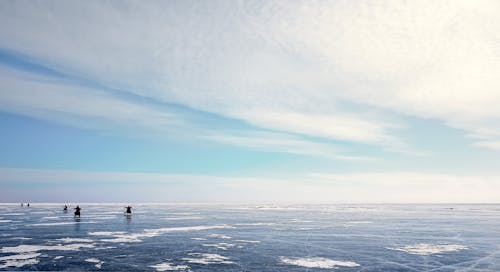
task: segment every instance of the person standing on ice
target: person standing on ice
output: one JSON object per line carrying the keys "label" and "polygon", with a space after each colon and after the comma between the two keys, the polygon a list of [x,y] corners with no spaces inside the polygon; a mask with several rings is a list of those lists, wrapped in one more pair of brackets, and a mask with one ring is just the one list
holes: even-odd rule
{"label": "person standing on ice", "polygon": [[80,218],[80,211],[81,209],[78,204],[75,209],[74,207],[75,210],[74,215],[74,217],[76,217]]}
{"label": "person standing on ice", "polygon": [[125,206],[126,210],[125,214],[128,216],[131,216],[131,212],[132,214],[131,210],[132,208],[129,204],[126,208]]}

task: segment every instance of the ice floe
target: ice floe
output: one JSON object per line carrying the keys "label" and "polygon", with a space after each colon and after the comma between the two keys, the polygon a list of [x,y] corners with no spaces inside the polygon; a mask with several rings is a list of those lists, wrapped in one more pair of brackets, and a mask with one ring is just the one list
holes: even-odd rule
{"label": "ice floe", "polygon": [[163,262],[165,263],[162,263],[150,266],[152,268],[156,269],[156,270],[161,272],[164,271],[191,271],[187,265],[174,265],[173,263],[167,262]]}
{"label": "ice floe", "polygon": [[15,222],[12,220],[3,219],[4,220],[0,220],[0,223],[6,223]]}
{"label": "ice floe", "polygon": [[218,254],[206,253],[190,253],[189,255],[194,257],[188,257],[181,259],[190,263],[201,264],[234,264],[234,262],[229,260],[229,258]]}
{"label": "ice floe", "polygon": [[53,259],[56,260],[58,260],[64,258],[64,256],[57,256]]}
{"label": "ice floe", "polygon": [[468,249],[467,246],[452,244],[437,244],[419,243],[421,244],[410,245],[399,247],[392,248],[390,247],[387,249],[402,251],[410,254],[421,255],[427,255],[443,253],[450,252],[459,251]]}
{"label": "ice floe", "polygon": [[205,238],[194,237],[189,239],[194,240],[204,241],[208,239]]}
{"label": "ice floe", "polygon": [[286,264],[309,268],[334,269],[338,267],[356,267],[360,265],[356,263],[351,261],[339,261],[321,257],[296,258],[282,257],[280,259],[281,262]]}

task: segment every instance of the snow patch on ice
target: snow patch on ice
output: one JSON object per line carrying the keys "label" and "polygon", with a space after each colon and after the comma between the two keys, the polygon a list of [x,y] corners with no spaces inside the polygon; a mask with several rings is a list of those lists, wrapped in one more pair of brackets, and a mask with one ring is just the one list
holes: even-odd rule
{"label": "snow patch on ice", "polygon": [[223,239],[230,239],[233,237],[221,234],[211,234],[207,236],[209,237]]}
{"label": "snow patch on ice", "polygon": [[116,233],[107,235],[115,238],[111,238],[101,239],[102,242],[120,243],[141,242],[145,238],[149,238],[159,236],[165,233],[176,232],[196,231],[205,230],[216,229],[220,229],[235,228],[228,225],[215,225],[213,226],[201,226],[179,227],[175,227],[152,229],[146,229],[140,233]]}
{"label": "snow patch on ice", "polygon": [[30,240],[33,238],[21,237],[13,237],[9,239],[22,240]]}
{"label": "snow patch on ice", "polygon": [[150,266],[152,268],[156,269],[156,270],[161,272],[164,271],[191,271],[187,265],[173,265],[175,264],[168,262],[164,262],[166,263],[162,263]]}
{"label": "snow patch on ice", "polygon": [[16,268],[22,267],[27,265],[31,265],[36,264],[39,262],[38,259],[25,259],[21,260],[9,260],[5,262],[6,263],[0,265],[0,269],[6,268],[9,267],[18,267]]}
{"label": "snow patch on ice", "polygon": [[252,240],[234,240],[235,242],[246,243],[259,243],[262,241]]}
{"label": "snow patch on ice", "polygon": [[413,245],[402,246],[404,247],[389,248],[387,249],[402,251],[410,254],[421,255],[427,255],[443,253],[450,252],[459,251],[468,249],[467,246],[451,244],[435,244],[421,243]]}
{"label": "snow patch on ice", "polygon": [[258,222],[254,223],[239,223],[234,225],[243,226],[271,226],[276,225],[276,223],[266,222]]}
{"label": "snow patch on ice", "polygon": [[92,244],[68,244],[66,245],[51,245],[47,246],[41,245],[21,245],[13,247],[4,247],[0,249],[0,252],[5,253],[23,253],[43,251],[49,251],[53,250],[62,251],[76,251],[80,249],[81,248],[92,248],[95,246]]}
{"label": "snow patch on ice", "polygon": [[37,257],[41,255],[41,253],[30,253],[28,254],[24,254],[12,255],[0,257],[0,261],[13,260],[19,260],[32,259]]}
{"label": "snow patch on ice", "polygon": [[319,257],[305,258],[297,258],[281,257],[280,260],[282,263],[309,268],[334,269],[338,267],[356,267],[360,265],[356,263],[351,261],[339,261],[326,258]]}
{"label": "snow patch on ice", "polygon": [[60,259],[65,257],[64,256],[57,256],[53,259],[56,260]]}
{"label": "snow patch on ice", "polygon": [[101,269],[102,265],[104,262],[96,258],[89,258],[84,260],[87,262],[94,263],[95,263],[95,267],[99,269]]}
{"label": "snow patch on ice", "polygon": [[94,236],[108,236],[121,235],[126,233],[127,232],[119,231],[114,232],[104,231],[99,231],[97,232],[90,232],[87,234]]}
{"label": "snow patch on ice", "polygon": [[235,246],[234,244],[224,243],[218,243],[216,244],[202,244],[202,246],[208,247],[212,247],[223,250],[228,250],[230,248]]}
{"label": "snow patch on ice", "polygon": [[0,264],[0,269],[6,268],[9,267],[21,267],[27,265],[37,264],[39,261],[35,258],[41,255],[40,253],[31,253],[29,254],[24,254],[12,255],[0,257],[0,261],[5,262],[2,264]]}
{"label": "snow patch on ice", "polygon": [[46,216],[48,217],[44,217],[40,218],[43,220],[44,219],[49,219],[50,220],[54,219],[58,219],[61,217],[53,216]]}
{"label": "snow patch on ice", "polygon": [[71,238],[68,237],[64,238],[60,238],[55,240],[58,241],[65,243],[82,243],[93,242],[93,240],[92,239],[82,238]]}
{"label": "snow patch on ice", "polygon": [[222,256],[218,254],[204,253],[191,253],[188,255],[196,257],[188,258],[181,259],[190,263],[201,264],[207,265],[208,264],[233,264],[235,263],[231,261],[230,262],[228,257]]}

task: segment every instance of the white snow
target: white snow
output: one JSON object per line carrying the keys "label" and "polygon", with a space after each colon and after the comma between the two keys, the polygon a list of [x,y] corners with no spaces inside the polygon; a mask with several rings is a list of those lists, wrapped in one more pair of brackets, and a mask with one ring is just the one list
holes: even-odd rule
{"label": "white snow", "polygon": [[173,265],[175,264],[168,262],[164,262],[166,263],[162,263],[150,266],[158,271],[191,271],[187,265]]}
{"label": "white snow", "polygon": [[55,240],[58,241],[65,243],[80,243],[93,242],[93,240],[92,239],[82,238],[71,238],[68,237],[64,238],[60,238]]}
{"label": "white snow", "polygon": [[388,248],[388,249],[401,251],[406,252],[410,254],[421,255],[428,255],[442,253],[464,250],[468,249],[467,246],[451,244],[435,244],[421,243],[413,245],[402,246],[404,247]]}
{"label": "white snow", "polygon": [[[218,229],[235,228],[228,225],[215,225],[213,226],[200,226],[178,227],[163,228],[153,229],[146,229],[140,233],[106,233],[106,236],[111,236],[115,238],[109,238],[101,239],[102,242],[122,243],[133,242],[141,242],[143,238],[149,238],[158,236],[165,233],[174,232],[197,231],[201,230]],[[97,234],[95,233],[88,233],[91,235],[103,235],[103,232]]]}
{"label": "white snow", "polygon": [[195,256],[197,257],[189,258],[183,258],[182,260],[186,261],[190,263],[203,264],[233,264],[235,263],[231,261],[230,262],[228,257],[222,256],[218,254],[202,253],[191,253],[188,255]]}
{"label": "white snow", "polygon": [[211,234],[207,236],[210,237],[224,239],[231,239],[232,237],[226,235],[220,234]]}
{"label": "white snow", "polygon": [[41,255],[41,253],[30,253],[28,254],[24,254],[12,255],[0,257],[0,261],[13,260],[19,260],[32,259],[37,257]]}
{"label": "white snow", "polygon": [[341,266],[346,267],[355,267],[360,265],[356,263],[351,261],[339,261],[326,258],[319,257],[297,258],[281,257],[280,260],[282,263],[309,268],[317,268],[330,269],[334,269]]}
{"label": "white snow", "polygon": [[39,261],[35,258],[41,255],[40,253],[31,253],[29,254],[24,254],[12,255],[0,257],[0,261],[4,262],[4,264],[0,264],[0,269],[10,267],[21,267],[26,265],[37,264]]}
{"label": "white snow", "polygon": [[87,262],[94,263],[95,263],[95,267],[99,269],[103,266],[102,265],[104,262],[96,258],[89,258],[84,260]]}
{"label": "white snow", "polygon": [[262,241],[252,240],[234,240],[235,242],[248,243],[259,243]]}
{"label": "white snow", "polygon": [[92,244],[69,244],[65,245],[29,245],[21,245],[13,247],[4,247],[0,249],[0,252],[5,253],[23,253],[43,251],[57,250],[64,251],[76,251],[80,249],[81,248],[92,248],[95,246]]}
{"label": "white snow", "polygon": [[24,259],[22,260],[9,260],[4,263],[5,264],[0,265],[0,269],[6,268],[9,267],[18,267],[16,268],[22,267],[27,265],[31,265],[39,263],[38,259]]}
{"label": "white snow", "polygon": [[224,243],[218,243],[216,244],[202,244],[202,246],[208,247],[212,247],[223,250],[226,250],[230,248],[235,246],[234,244]]}

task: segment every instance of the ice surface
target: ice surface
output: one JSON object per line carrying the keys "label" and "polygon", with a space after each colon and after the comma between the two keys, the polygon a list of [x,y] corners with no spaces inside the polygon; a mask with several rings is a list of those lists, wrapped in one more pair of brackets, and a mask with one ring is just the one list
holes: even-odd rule
{"label": "ice surface", "polygon": [[[104,271],[218,271],[225,272],[248,271],[270,272],[283,271],[291,272],[350,271],[376,272],[429,271],[441,272],[462,271],[500,272],[500,205],[304,205],[292,206],[264,205],[260,206],[216,205],[165,205],[135,204],[132,218],[123,217],[123,204],[78,204],[85,209],[79,224],[70,213],[63,213],[61,204],[48,205],[36,204],[28,209],[15,205],[0,205],[0,220],[18,221],[0,224],[0,271],[83,271],[100,269]],[[167,220],[163,218],[185,218],[177,220]]]}
{"label": "ice surface", "polygon": [[339,261],[326,258],[319,257],[307,258],[293,258],[284,257],[280,258],[283,263],[302,267],[311,268],[316,268],[331,269],[339,267],[355,267],[360,265],[356,263],[351,261]]}
{"label": "ice surface", "polygon": [[76,222],[62,222],[44,223],[38,223],[27,225],[30,226],[52,226],[69,225],[81,224],[98,223],[94,221],[82,222],[74,221]]}

